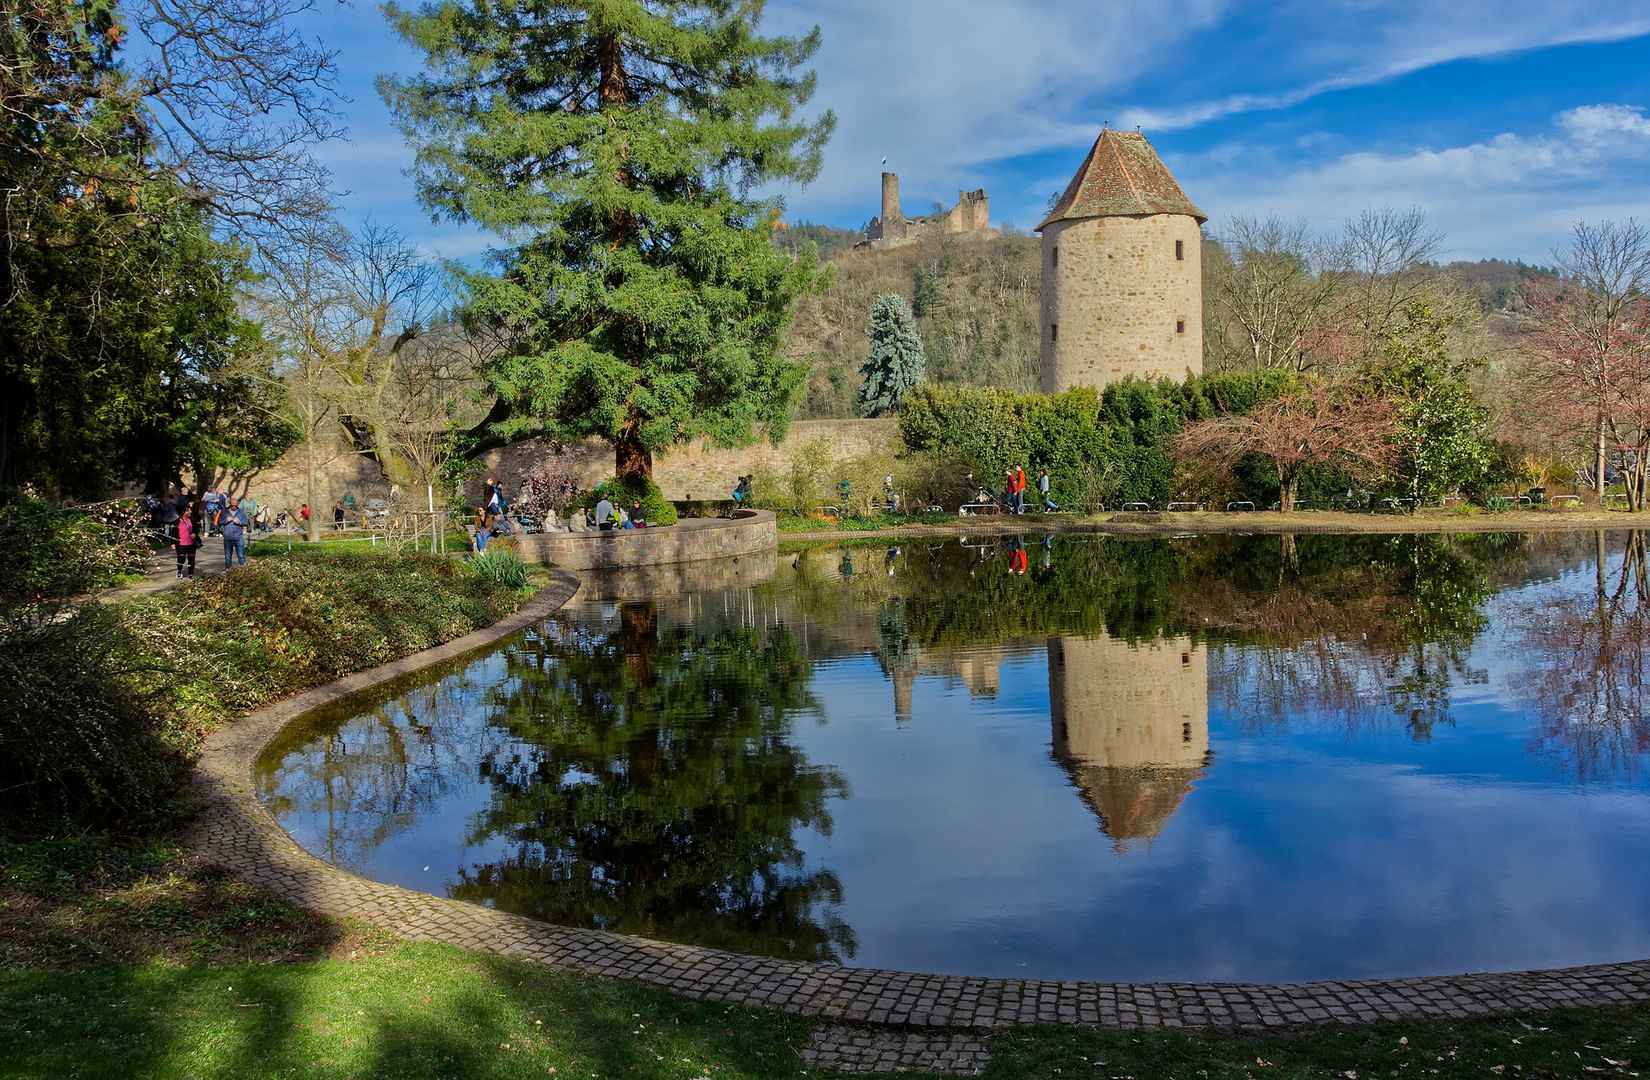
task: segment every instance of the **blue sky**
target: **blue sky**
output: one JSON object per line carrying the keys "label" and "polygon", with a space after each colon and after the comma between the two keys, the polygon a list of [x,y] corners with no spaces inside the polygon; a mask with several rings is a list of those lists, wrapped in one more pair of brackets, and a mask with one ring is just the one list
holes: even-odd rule
{"label": "blue sky", "polygon": [[[933,201],[954,202],[958,189],[987,188],[994,222],[1034,226],[1050,194],[1065,185],[1103,123],[1144,130],[1218,234],[1232,214],[1279,214],[1330,230],[1369,205],[1420,206],[1446,235],[1450,258],[1500,257],[1545,262],[1576,220],[1650,218],[1650,0],[1276,0],[1266,3],[1213,0],[769,0],[765,29],[788,33],[822,27],[815,109],[834,108],[840,123],[820,179],[806,189],[786,189],[787,217],[855,228],[878,211],[880,159],[900,174],[905,212],[924,213]],[[317,11],[304,28],[338,51],[352,141],[324,150],[347,194],[344,215],[397,225],[434,254],[466,259],[489,245],[484,234],[429,222],[402,172],[412,159],[372,86],[378,73],[416,71],[419,58],[393,35],[374,6],[364,3]]]}

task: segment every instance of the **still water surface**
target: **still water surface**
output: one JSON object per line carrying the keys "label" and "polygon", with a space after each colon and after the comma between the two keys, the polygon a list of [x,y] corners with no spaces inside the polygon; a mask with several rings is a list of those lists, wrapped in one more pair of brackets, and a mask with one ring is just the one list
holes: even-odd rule
{"label": "still water surface", "polygon": [[784,553],[765,582],[648,602],[582,600],[491,651],[291,729],[263,758],[260,793],[283,826],[309,850],[370,878],[549,920],[770,955],[920,971],[1061,979],[1286,981],[1563,966],[1650,956],[1650,722],[1645,715],[1647,587],[1642,533],[1546,535],[953,541]]}

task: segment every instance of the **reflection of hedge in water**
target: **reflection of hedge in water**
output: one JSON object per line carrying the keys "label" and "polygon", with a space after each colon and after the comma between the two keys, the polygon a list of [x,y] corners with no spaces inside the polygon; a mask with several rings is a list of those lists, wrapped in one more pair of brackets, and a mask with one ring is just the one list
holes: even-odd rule
{"label": "reflection of hedge in water", "polygon": [[494,716],[518,738],[539,748],[531,759],[485,760],[481,767],[495,788],[494,802],[473,826],[471,842],[507,837],[518,854],[468,871],[453,895],[561,923],[649,935],[753,953],[818,960],[842,960],[856,951],[851,929],[819,908],[841,901],[840,884],[830,871],[806,869],[793,835],[798,828],[831,829],[825,801],[844,792],[840,776],[811,766],[789,740],[788,715],[813,708],[810,666],[787,631],[727,630],[708,636],[683,628],[660,634],[651,605],[624,605],[618,628],[593,630],[562,622],[554,638],[512,655],[510,678],[499,686]]}
{"label": "reflection of hedge in water", "polygon": [[831,619],[830,609],[845,604],[878,604],[880,653],[885,669],[912,644],[929,650],[1052,636],[1108,636],[1133,642],[1179,636],[1237,648],[1211,669],[1211,689],[1256,728],[1283,724],[1306,708],[1325,709],[1353,726],[1402,720],[1420,739],[1448,718],[1450,686],[1485,677],[1465,666],[1466,651],[1485,627],[1484,604],[1491,592],[1487,571],[1520,558],[1525,538],[1450,537],[1438,535],[1308,535],[1255,537],[1201,537],[1192,544],[1167,539],[1082,541],[1030,538],[1030,570],[1014,574],[1008,555],[1017,541],[913,546],[903,550],[898,575],[861,574],[846,582],[799,574],[799,603],[809,615]]}
{"label": "reflection of hedge in water", "polygon": [[[1029,637],[1106,634],[1132,641],[1184,635],[1210,640],[1291,644],[1323,634],[1343,634],[1386,648],[1419,640],[1468,642],[1483,629],[1481,606],[1489,594],[1486,566],[1517,555],[1518,548],[1436,535],[1311,535],[1295,537],[1200,537],[1194,544],[1171,540],[1078,540],[1066,538],[988,541],[971,546],[951,543],[903,546],[895,577],[863,572],[882,564],[873,551],[846,551],[861,571],[844,581],[810,572],[817,556],[799,558],[795,598],[804,613],[828,621],[837,607],[873,604],[886,608],[898,599],[899,632],[924,648],[978,645]],[[1012,572],[1009,556],[1015,542],[1024,542],[1031,557],[1025,575]],[[887,626],[883,638],[898,636]]]}

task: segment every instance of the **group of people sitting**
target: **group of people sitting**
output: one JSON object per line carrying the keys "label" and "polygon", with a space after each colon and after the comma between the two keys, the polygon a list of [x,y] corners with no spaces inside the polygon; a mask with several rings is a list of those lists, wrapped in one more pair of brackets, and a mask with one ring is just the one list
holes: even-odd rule
{"label": "group of people sitting", "polygon": [[[580,506],[563,520],[553,508],[545,512],[543,519],[533,523],[544,532],[582,531],[644,528],[648,525],[644,509],[639,499],[633,499],[628,510],[604,496],[594,507]],[[488,476],[482,502],[469,526],[477,552],[484,552],[489,540],[526,530],[522,518],[512,515],[509,501],[494,478]]]}

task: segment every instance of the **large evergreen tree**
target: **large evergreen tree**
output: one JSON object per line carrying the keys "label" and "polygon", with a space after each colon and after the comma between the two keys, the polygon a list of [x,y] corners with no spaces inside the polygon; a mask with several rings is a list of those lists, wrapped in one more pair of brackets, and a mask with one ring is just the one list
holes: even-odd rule
{"label": "large evergreen tree", "polygon": [[651,474],[651,453],[700,435],[728,445],[749,442],[757,422],[782,435],[803,371],[777,353],[794,297],[812,288],[818,273],[813,251],[782,255],[770,240],[780,206],[751,198],[752,189],[778,181],[810,181],[835,120],[829,112],[810,123],[797,114],[814,89],[814,75],[798,70],[819,44],[818,30],[799,40],[757,35],[764,0],[434,0],[415,12],[390,4],[386,11],[404,37],[428,55],[429,74],[380,86],[418,155],[419,197],[434,214],[477,224],[513,244],[493,253],[496,274],[463,273],[469,319],[514,331],[515,346],[486,369],[497,396],[486,434],[499,440],[543,430],[566,439],[597,433],[615,439],[617,474],[626,480]]}
{"label": "large evergreen tree", "polygon": [[858,404],[864,415],[875,417],[885,412],[898,411],[906,396],[924,381],[926,376],[923,346],[910,309],[903,298],[897,295],[881,295],[874,300],[869,321],[870,350],[859,368],[864,380],[859,391]]}

